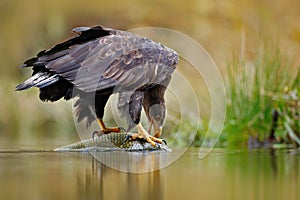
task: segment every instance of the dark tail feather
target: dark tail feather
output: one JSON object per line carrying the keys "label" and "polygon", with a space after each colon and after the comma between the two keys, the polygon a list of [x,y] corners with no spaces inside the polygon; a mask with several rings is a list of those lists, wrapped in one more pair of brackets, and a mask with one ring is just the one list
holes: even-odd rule
{"label": "dark tail feather", "polygon": [[15,90],[19,91],[20,90],[24,90],[32,87],[36,87],[43,88],[52,84],[58,81],[61,78],[57,75],[51,74],[47,72],[38,72],[30,78],[26,80],[26,81],[22,83],[17,86],[16,86]]}

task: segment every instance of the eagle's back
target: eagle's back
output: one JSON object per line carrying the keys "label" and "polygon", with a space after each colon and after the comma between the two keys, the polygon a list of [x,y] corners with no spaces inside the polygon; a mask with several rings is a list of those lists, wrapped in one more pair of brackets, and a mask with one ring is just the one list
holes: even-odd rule
{"label": "eagle's back", "polygon": [[92,28],[83,27],[73,29],[73,31],[79,33],[79,35],[64,42],[56,45],[53,48],[39,52],[36,57],[30,59],[24,62],[23,67],[32,67],[33,71],[32,77],[16,87],[16,90],[22,90],[34,87],[40,88],[40,98],[43,100],[55,101],[63,97],[67,100],[71,98],[74,87],[78,90],[84,92],[96,92],[110,90],[118,85],[131,85],[136,88],[145,86],[151,82],[161,82],[171,75],[178,61],[178,56],[176,52],[160,44],[149,39],[140,37],[132,33],[97,26]]}

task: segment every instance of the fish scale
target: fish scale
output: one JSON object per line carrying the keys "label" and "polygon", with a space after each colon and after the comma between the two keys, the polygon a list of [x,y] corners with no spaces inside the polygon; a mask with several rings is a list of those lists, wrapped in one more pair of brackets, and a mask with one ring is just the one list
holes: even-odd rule
{"label": "fish scale", "polygon": [[164,144],[160,144],[156,143],[156,146],[153,146],[149,143],[143,140],[126,140],[128,134],[124,132],[120,133],[114,133],[104,134],[98,137],[88,139],[75,143],[67,145],[54,149],[54,151],[61,152],[71,152],[76,151],[80,152],[91,151],[100,151],[104,152],[111,151],[154,151],[171,152],[171,149],[167,147],[168,146]]}

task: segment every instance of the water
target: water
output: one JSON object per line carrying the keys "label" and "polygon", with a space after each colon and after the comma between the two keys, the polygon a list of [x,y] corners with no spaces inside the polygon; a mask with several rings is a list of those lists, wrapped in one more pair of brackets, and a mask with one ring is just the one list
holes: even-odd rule
{"label": "water", "polygon": [[[135,174],[121,172],[103,165],[87,152],[67,153],[43,152],[1,151],[0,156],[0,199],[107,199],[111,200],[116,199],[164,199],[168,200],[181,199],[299,199],[300,191],[300,150],[230,150],[216,149],[204,159],[200,160],[198,156],[198,149],[190,149],[179,159],[171,165],[160,170],[148,173]],[[163,154],[142,154],[143,159],[150,156],[159,157]]]}

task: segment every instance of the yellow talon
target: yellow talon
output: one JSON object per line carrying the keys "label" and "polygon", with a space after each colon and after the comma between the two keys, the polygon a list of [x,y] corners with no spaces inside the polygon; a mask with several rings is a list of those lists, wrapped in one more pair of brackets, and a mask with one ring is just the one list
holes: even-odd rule
{"label": "yellow talon", "polygon": [[153,146],[155,147],[156,145],[156,143],[162,144],[163,143],[167,143],[164,140],[157,138],[154,136],[149,135],[149,134],[143,127],[140,123],[137,125],[138,131],[138,133],[130,134],[130,139],[133,140],[139,139],[143,139],[145,140]]}
{"label": "yellow talon", "polygon": [[123,128],[121,127],[106,127],[102,119],[97,119],[98,125],[99,123],[100,130],[98,131],[94,131],[93,134],[93,139],[95,135],[100,136],[104,134],[108,134],[113,132],[116,133],[120,133],[121,131],[125,131],[123,132],[127,131]]}

